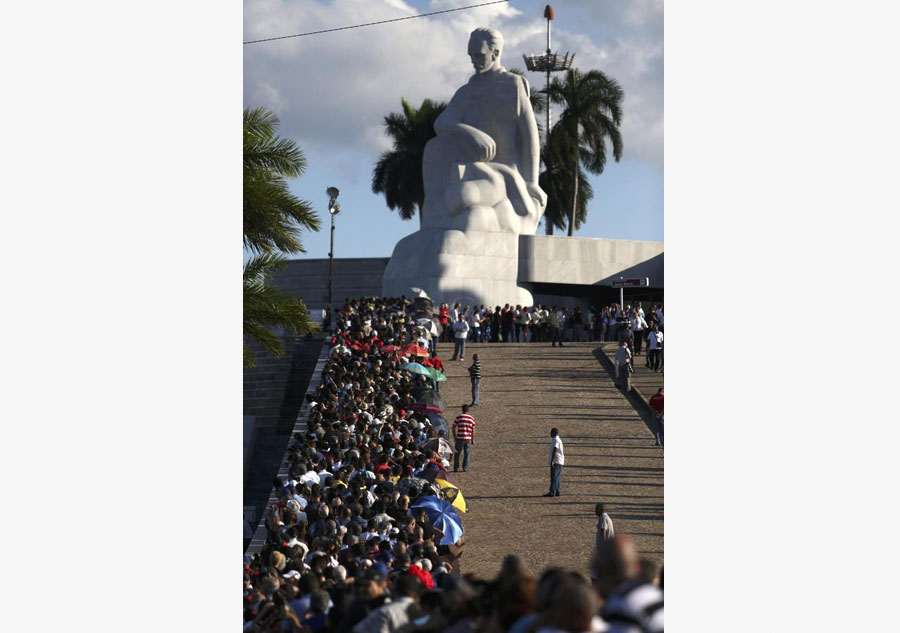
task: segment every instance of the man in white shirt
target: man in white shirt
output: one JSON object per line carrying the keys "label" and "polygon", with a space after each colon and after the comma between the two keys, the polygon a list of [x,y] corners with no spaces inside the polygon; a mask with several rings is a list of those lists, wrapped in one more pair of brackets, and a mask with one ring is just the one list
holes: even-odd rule
{"label": "man in white shirt", "polygon": [[597,524],[596,543],[596,547],[600,548],[604,542],[612,539],[615,534],[613,523],[611,519],[605,511],[603,502],[595,504],[595,513],[598,518]]}
{"label": "man in white shirt", "polygon": [[472,310],[465,313],[471,316],[469,316],[470,329],[473,336],[473,341],[477,343],[481,343],[481,332],[480,315],[477,306],[473,306]]}
{"label": "man in white shirt", "polygon": [[654,371],[659,371],[660,367],[660,357],[663,340],[663,334],[655,323],[652,329],[648,336],[648,344],[647,357],[650,369]]}
{"label": "man in white shirt", "polygon": [[558,433],[558,429],[554,427],[550,431],[551,438],[549,459],[550,471],[550,491],[543,497],[556,497],[560,496],[561,475],[561,471],[564,464],[564,450],[563,443]]}
{"label": "man in white shirt", "polygon": [[459,313],[458,320],[453,324],[453,329],[455,337],[454,341],[455,343],[453,356],[450,360],[464,360],[465,350],[465,345],[469,330],[469,326],[465,319],[465,315],[463,313]]}
{"label": "man in white shirt", "polygon": [[635,357],[641,354],[645,330],[649,326],[642,314],[642,311],[635,310],[632,315],[631,324],[632,322],[632,330],[634,337],[634,355]]}

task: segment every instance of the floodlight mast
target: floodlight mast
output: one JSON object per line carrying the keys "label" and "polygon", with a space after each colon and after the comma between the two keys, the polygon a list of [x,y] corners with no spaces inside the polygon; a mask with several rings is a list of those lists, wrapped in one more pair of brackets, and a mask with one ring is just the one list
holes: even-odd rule
{"label": "floodlight mast", "polygon": [[551,23],[555,16],[553,9],[550,5],[546,5],[543,16],[547,19],[547,47],[545,53],[541,55],[523,55],[527,70],[537,72],[546,71],[546,85],[547,89],[546,112],[545,146],[549,139],[552,117],[549,90],[551,79],[551,72],[557,72],[570,69],[575,55],[567,52],[561,60],[557,53],[552,52],[551,41]]}

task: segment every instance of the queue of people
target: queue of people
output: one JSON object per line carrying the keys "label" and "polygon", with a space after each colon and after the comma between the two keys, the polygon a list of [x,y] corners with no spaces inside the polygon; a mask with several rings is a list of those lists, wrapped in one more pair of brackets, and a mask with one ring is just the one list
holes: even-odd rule
{"label": "queue of people", "polygon": [[602,341],[616,341],[619,334],[627,330],[634,336],[634,352],[641,354],[644,342],[656,325],[658,333],[664,331],[664,315],[661,305],[653,304],[646,313],[640,301],[631,306],[614,303],[605,307],[583,311],[579,305],[573,308],[554,305],[523,306],[506,304],[502,306],[473,306],[456,303],[451,307],[445,303],[440,306],[437,316],[440,327],[440,341],[449,343],[457,340],[459,331],[465,331],[463,339],[477,343],[516,342],[563,344],[565,342]]}
{"label": "queue of people", "polygon": [[[316,633],[460,633],[478,631],[526,633],[624,631],[662,631],[662,573],[638,557],[631,539],[613,532],[610,518],[598,505],[598,537],[590,580],[575,572],[552,568],[535,577],[516,556],[506,557],[496,578],[487,580],[460,574],[460,558],[465,545],[461,524],[446,518],[465,506],[448,470],[468,467],[475,426],[467,404],[454,422],[452,435],[443,417],[434,373],[443,371],[432,329],[424,324],[412,301],[401,299],[370,298],[347,302],[338,314],[321,381],[309,395],[306,431],[293,436],[287,454],[287,476],[274,479],[276,502],[266,510],[266,543],[258,553],[244,558],[244,630]],[[558,495],[563,446],[555,433],[551,454],[551,493]],[[476,354],[469,372],[476,406],[481,369]],[[426,370],[422,375],[410,371],[409,362]]]}

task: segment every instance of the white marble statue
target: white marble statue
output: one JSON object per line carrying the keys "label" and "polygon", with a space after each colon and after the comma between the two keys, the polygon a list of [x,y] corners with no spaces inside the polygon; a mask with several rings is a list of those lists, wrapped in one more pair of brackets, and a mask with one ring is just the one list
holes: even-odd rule
{"label": "white marble statue", "polygon": [[538,131],[529,98],[529,85],[524,77],[508,72],[501,66],[502,36],[496,30],[479,28],[472,32],[468,46],[468,52],[476,72],[455,94],[434,125],[437,136],[426,145],[423,162],[425,200],[424,227],[499,232],[534,234],[546,204],[546,196],[538,185],[540,149]]}
{"label": "white marble statue", "polygon": [[436,302],[463,301],[488,304],[531,303],[531,293],[515,284],[518,273],[518,235],[533,235],[546,205],[546,195],[538,185],[540,147],[537,127],[530,103],[528,82],[522,77],[506,71],[500,64],[503,37],[496,30],[480,28],[472,32],[467,49],[476,73],[455,94],[435,123],[436,136],[426,145],[423,161],[425,197],[422,229],[398,242],[384,276],[383,293],[388,296],[408,293],[410,285],[425,288]]}

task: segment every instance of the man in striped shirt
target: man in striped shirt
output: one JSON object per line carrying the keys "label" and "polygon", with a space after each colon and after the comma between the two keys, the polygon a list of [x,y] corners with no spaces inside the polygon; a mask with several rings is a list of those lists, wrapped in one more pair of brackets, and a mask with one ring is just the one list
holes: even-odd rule
{"label": "man in striped shirt", "polygon": [[473,355],[473,364],[468,369],[469,375],[471,380],[472,392],[472,402],[470,406],[478,406],[480,402],[478,402],[482,377],[481,372],[481,364],[477,353]]}
{"label": "man in striped shirt", "polygon": [[475,420],[469,413],[469,405],[462,405],[462,414],[456,417],[453,423],[453,433],[455,441],[454,472],[458,472],[460,453],[464,453],[463,462],[463,471],[467,472],[471,447],[474,445]]}

